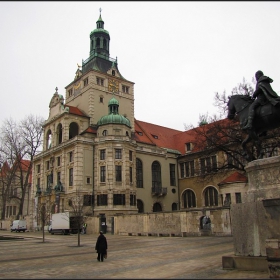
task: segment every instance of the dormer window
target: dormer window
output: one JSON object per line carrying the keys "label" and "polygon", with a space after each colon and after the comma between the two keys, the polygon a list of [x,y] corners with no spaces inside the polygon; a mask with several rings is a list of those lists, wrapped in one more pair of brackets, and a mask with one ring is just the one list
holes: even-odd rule
{"label": "dormer window", "polygon": [[115,70],[112,70],[112,76],[115,76]]}
{"label": "dormer window", "polygon": [[153,135],[152,133],[152,135],[154,139],[158,139],[158,136],[157,135]]}
{"label": "dormer window", "polygon": [[137,130],[138,135],[143,136],[143,133],[138,131]]}
{"label": "dormer window", "polygon": [[185,148],[186,152],[190,152],[193,148],[193,143],[189,142],[185,144]]}

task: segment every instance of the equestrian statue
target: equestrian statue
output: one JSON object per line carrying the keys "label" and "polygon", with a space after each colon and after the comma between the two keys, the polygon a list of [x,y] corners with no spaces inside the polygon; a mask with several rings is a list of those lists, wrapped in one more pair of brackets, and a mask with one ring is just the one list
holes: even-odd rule
{"label": "equestrian statue", "polygon": [[241,128],[248,134],[244,141],[242,143],[243,154],[248,161],[250,159],[246,151],[246,144],[252,140],[255,142],[257,150],[257,158],[259,159],[263,157],[263,152],[259,136],[266,133],[268,131],[280,127],[280,98],[270,85],[273,81],[272,79],[264,75],[262,71],[256,71],[255,76],[257,82],[255,90],[252,97],[248,95],[234,95],[230,97],[227,104],[228,108],[228,118],[233,119],[237,115],[239,119]]}

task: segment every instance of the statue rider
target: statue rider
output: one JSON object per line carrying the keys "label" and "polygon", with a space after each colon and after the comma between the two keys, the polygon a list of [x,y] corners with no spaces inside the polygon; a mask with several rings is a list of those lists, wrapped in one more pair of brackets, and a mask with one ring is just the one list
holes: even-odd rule
{"label": "statue rider", "polygon": [[248,115],[248,121],[246,125],[243,129],[252,129],[252,123],[253,121],[256,108],[262,105],[265,105],[268,101],[274,106],[278,104],[279,100],[275,100],[278,96],[276,92],[272,89],[271,85],[270,85],[273,81],[272,79],[266,76],[264,76],[263,72],[259,70],[255,74],[256,82],[257,80],[256,88],[255,92],[254,92],[252,97],[254,100],[252,104],[250,105]]}

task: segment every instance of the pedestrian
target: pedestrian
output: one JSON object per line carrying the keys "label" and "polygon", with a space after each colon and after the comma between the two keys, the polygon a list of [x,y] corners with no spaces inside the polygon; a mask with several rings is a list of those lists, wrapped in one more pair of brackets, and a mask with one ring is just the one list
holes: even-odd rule
{"label": "pedestrian", "polygon": [[87,223],[84,223],[83,228],[83,233],[86,234],[87,227]]}
{"label": "pedestrian", "polygon": [[107,242],[106,238],[103,233],[104,232],[100,231],[97,240],[95,247],[95,249],[97,252],[98,253],[97,260],[103,262],[104,258],[107,254]]}

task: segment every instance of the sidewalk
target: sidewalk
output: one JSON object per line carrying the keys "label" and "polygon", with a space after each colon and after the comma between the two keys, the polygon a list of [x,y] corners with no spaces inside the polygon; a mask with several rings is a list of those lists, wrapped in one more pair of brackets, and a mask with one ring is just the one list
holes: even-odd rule
{"label": "sidewalk", "polygon": [[0,241],[1,245],[0,264],[0,278],[12,279],[59,279],[166,279],[269,279],[268,272],[226,270],[222,270],[222,256],[233,254],[233,244],[232,237],[163,237],[141,236],[124,236],[105,234],[108,242],[108,258],[102,263],[96,260],[97,255],[94,249],[97,236],[96,234],[89,234],[81,235],[81,246],[77,247],[78,241],[77,235],[52,235],[47,232],[45,234],[45,243],[42,242],[42,231],[37,232],[14,233],[1,231],[0,236],[20,237],[22,239]]}

